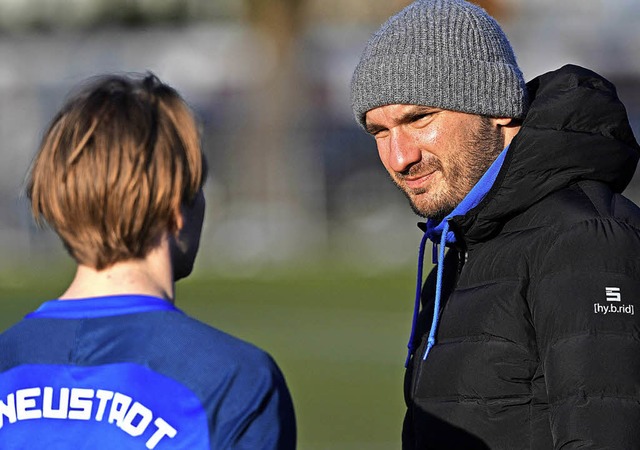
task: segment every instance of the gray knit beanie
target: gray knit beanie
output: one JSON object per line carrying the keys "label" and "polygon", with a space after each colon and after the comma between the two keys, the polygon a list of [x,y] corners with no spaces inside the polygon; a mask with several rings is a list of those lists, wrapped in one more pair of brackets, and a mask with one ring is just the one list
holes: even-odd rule
{"label": "gray knit beanie", "polygon": [[417,0],[388,20],[369,40],[353,75],[351,86],[352,107],[357,121],[364,127],[366,112],[377,107],[390,104],[408,104],[428,106],[488,116],[522,118],[528,107],[527,93],[524,80],[509,42],[497,22],[481,8],[462,0]]}

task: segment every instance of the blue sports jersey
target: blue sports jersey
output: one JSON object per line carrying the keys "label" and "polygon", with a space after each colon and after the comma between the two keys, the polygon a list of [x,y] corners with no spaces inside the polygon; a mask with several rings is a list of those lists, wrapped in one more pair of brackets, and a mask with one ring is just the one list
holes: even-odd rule
{"label": "blue sports jersey", "polygon": [[59,301],[49,301],[0,336],[0,449],[93,449],[187,449],[191,450],[230,449],[294,449],[296,440],[293,407],[283,376],[273,360],[262,350],[189,317],[168,302],[155,297],[130,295]]}

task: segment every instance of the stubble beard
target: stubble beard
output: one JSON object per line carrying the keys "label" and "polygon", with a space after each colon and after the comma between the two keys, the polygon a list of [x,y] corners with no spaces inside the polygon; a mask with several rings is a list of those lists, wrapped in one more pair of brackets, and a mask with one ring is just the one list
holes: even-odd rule
{"label": "stubble beard", "polygon": [[[504,148],[504,136],[501,129],[494,129],[489,117],[480,117],[479,126],[470,131],[467,140],[459,151],[449,155],[441,161],[433,157],[421,161],[412,167],[405,173],[392,176],[392,180],[408,199],[414,213],[422,217],[431,219],[438,222],[454,210],[479,180]],[[428,188],[410,189],[403,184],[403,178],[428,173],[435,169],[434,176],[439,175],[440,179]]]}

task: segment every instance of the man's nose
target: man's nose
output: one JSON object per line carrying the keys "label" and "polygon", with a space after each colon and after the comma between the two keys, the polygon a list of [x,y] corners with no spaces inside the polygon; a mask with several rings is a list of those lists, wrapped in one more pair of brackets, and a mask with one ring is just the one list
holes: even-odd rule
{"label": "man's nose", "polygon": [[421,160],[421,152],[418,143],[408,134],[401,130],[392,130],[390,138],[389,167],[397,173],[402,173],[409,169],[413,165]]}

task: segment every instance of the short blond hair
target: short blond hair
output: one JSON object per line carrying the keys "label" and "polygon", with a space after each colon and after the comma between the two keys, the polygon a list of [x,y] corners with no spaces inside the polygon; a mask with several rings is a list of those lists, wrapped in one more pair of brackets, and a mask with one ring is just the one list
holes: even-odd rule
{"label": "short blond hair", "polygon": [[71,256],[79,263],[100,270],[122,261],[145,257],[165,231],[175,232],[181,207],[195,199],[206,177],[206,163],[201,149],[199,131],[192,112],[176,90],[163,83],[153,74],[141,75],[110,75],[92,79],[68,100],[49,125],[28,176],[27,193],[36,222],[46,221],[60,237]]}

